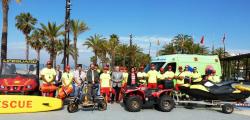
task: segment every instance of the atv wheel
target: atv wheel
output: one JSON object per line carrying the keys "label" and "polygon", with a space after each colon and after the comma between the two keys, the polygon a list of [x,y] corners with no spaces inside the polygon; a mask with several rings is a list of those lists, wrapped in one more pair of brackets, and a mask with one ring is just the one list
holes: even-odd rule
{"label": "atv wheel", "polygon": [[78,111],[78,104],[77,104],[73,102],[71,103],[67,106],[67,110],[69,113],[73,113]]}
{"label": "atv wheel", "polygon": [[158,107],[160,111],[165,112],[170,112],[175,106],[174,100],[170,97],[166,95],[162,95],[164,96],[161,96],[158,102],[158,104],[157,109]]}
{"label": "atv wheel", "polygon": [[100,101],[98,104],[98,110],[101,111],[107,110],[107,103],[103,100],[104,101]]}
{"label": "atv wheel", "polygon": [[132,96],[127,98],[125,106],[129,112],[139,112],[141,110],[142,106],[142,101],[140,97],[138,96]]}
{"label": "atv wheel", "polygon": [[224,104],[222,107],[222,112],[227,114],[231,114],[234,110],[234,106],[230,104]]}

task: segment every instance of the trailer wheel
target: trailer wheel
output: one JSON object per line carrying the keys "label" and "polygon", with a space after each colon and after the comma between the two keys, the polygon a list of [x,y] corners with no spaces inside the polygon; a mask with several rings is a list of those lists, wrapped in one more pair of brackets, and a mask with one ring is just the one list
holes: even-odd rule
{"label": "trailer wheel", "polygon": [[125,106],[129,112],[139,112],[141,110],[142,106],[142,101],[140,97],[138,96],[131,96],[127,98]]}
{"label": "trailer wheel", "polygon": [[73,113],[78,111],[78,104],[73,102],[71,103],[67,106],[67,110],[69,113]]}
{"label": "trailer wheel", "polygon": [[222,105],[222,112],[227,114],[231,114],[234,110],[234,106],[231,104],[226,104]]}
{"label": "trailer wheel", "polygon": [[174,100],[170,97],[166,95],[164,95],[160,97],[158,102],[157,109],[158,107],[160,111],[165,112],[170,112],[175,106]]}

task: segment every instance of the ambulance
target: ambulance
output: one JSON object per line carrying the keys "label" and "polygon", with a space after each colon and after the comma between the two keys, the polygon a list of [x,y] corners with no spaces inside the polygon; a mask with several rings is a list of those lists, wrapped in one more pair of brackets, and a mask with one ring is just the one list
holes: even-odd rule
{"label": "ambulance", "polygon": [[[171,65],[173,69],[173,73],[174,72],[178,74],[178,67],[181,66],[183,67],[183,70],[187,64],[189,66],[189,70],[192,71],[193,67],[197,67],[198,72],[202,75],[205,75],[205,69],[208,67],[212,67],[215,71],[216,69],[216,75],[220,76],[221,77],[222,75],[221,70],[221,66],[220,61],[217,55],[206,55],[188,54],[173,54],[171,55],[165,55],[156,57],[151,59],[151,64],[153,64],[157,67],[156,68],[158,72],[160,68],[164,68],[165,71],[167,71],[167,66]],[[150,70],[150,65],[147,65],[145,69],[146,72]]]}

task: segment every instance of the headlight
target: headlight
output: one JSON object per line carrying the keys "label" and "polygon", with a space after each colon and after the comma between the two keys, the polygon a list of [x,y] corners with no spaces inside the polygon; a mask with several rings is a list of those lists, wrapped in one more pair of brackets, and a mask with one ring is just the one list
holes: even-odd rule
{"label": "headlight", "polygon": [[0,88],[3,89],[5,88],[5,86],[1,85],[0,84]]}
{"label": "headlight", "polygon": [[33,87],[31,85],[27,85],[27,88],[30,89]]}

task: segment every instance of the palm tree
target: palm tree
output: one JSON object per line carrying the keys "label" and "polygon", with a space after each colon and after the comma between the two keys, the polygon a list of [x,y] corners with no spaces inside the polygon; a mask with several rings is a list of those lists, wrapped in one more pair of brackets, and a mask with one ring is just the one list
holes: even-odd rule
{"label": "palm tree", "polygon": [[98,45],[102,44],[102,40],[107,40],[100,35],[98,34],[93,35],[95,36],[91,36],[88,38],[87,39],[83,45],[89,47],[87,48],[91,48],[93,50],[94,54],[94,59],[93,57],[94,63],[95,64],[97,64],[97,59],[100,49]]}
{"label": "palm tree", "polygon": [[29,57],[29,42],[28,37],[30,36],[28,36],[33,29],[34,29],[34,25],[37,23],[37,19],[33,17],[30,13],[21,13],[20,15],[16,16],[16,24],[15,24],[18,29],[22,31],[25,36],[26,42],[26,58],[28,61]]}
{"label": "palm tree", "polygon": [[[75,56],[76,57],[77,56],[78,57],[79,56],[78,51],[78,50],[74,48],[74,44],[70,44],[68,48],[66,50],[66,54],[70,55],[73,59],[74,60],[76,60]],[[59,44],[57,47],[58,55],[63,54],[64,53],[64,49],[63,48],[64,44],[61,40]]]}
{"label": "palm tree", "polygon": [[182,53],[182,54],[186,53],[187,54],[191,52],[190,48],[189,50],[190,46],[192,49],[193,42],[193,38],[191,36],[182,34],[179,34],[173,38],[172,42],[174,45],[177,53]]}
{"label": "palm tree", "polygon": [[46,42],[45,46],[46,50],[50,53],[50,61],[52,61],[52,64],[53,62],[55,67],[56,63],[56,57],[57,53],[58,49],[57,51],[57,45],[61,42],[58,39],[58,37],[64,34],[64,31],[61,31],[61,30],[63,26],[63,24],[59,25],[56,25],[56,23],[52,23],[48,22],[47,26],[41,23],[41,27],[42,27],[41,29],[46,38],[47,41]]}
{"label": "palm tree", "polygon": [[162,55],[175,54],[176,52],[176,50],[174,46],[173,47],[173,43],[168,43],[170,44],[165,44],[167,45],[163,46],[163,49],[159,51],[160,55]]}
{"label": "palm tree", "polygon": [[40,52],[42,48],[43,50],[45,42],[45,38],[42,33],[38,30],[36,28],[36,31],[35,29],[29,38],[29,43],[32,48],[35,49],[36,53],[37,51],[37,60],[41,61],[40,60]]}
{"label": "palm tree", "polygon": [[123,60],[122,63],[124,67],[126,63],[126,58],[129,52],[129,48],[127,44],[122,44],[118,46],[117,49],[117,54],[123,57]]}
{"label": "palm tree", "polygon": [[[78,36],[89,29],[85,23],[81,21],[77,20],[72,20],[70,26],[71,24],[71,31],[74,37],[73,40],[74,38],[74,43],[73,47],[74,47],[76,51],[77,49],[77,40]],[[76,59],[74,59],[75,65],[76,66],[78,61],[78,57],[76,56],[72,57]],[[76,52],[78,52],[77,50]]]}
{"label": "palm tree", "polygon": [[[8,18],[9,4],[11,0],[2,0],[2,7],[3,17],[2,32],[2,36],[1,41],[2,39],[1,44],[1,57],[2,59],[6,59],[7,57],[7,40],[8,24]],[[21,2],[21,0],[16,0],[17,3]]]}
{"label": "palm tree", "polygon": [[109,62],[109,58],[107,56],[108,52],[107,45],[108,47],[108,42],[106,40],[101,40],[99,45],[98,43],[98,49],[99,47],[98,51],[99,51],[97,55],[100,60],[102,64],[102,66],[104,66],[108,63],[106,62]]}
{"label": "palm tree", "polygon": [[116,49],[119,44],[119,37],[117,35],[113,34],[111,36],[110,34],[110,39],[109,39],[107,47],[109,55],[111,59],[111,67],[113,68],[115,64],[115,59]]}
{"label": "palm tree", "polygon": [[229,57],[230,56],[228,52],[225,52],[224,54],[224,48],[220,47],[220,48],[215,49],[214,54],[219,56],[220,59],[225,57]]}

